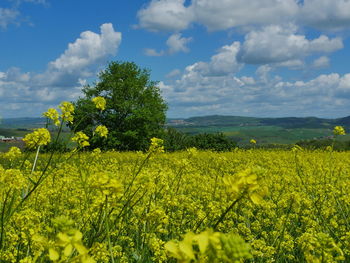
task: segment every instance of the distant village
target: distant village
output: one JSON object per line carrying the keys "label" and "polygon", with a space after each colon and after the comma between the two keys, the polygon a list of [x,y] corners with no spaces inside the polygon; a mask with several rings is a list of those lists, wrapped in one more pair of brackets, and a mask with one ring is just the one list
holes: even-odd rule
{"label": "distant village", "polygon": [[12,137],[7,137],[0,135],[0,142],[18,142],[23,140],[23,137],[18,137],[10,136]]}

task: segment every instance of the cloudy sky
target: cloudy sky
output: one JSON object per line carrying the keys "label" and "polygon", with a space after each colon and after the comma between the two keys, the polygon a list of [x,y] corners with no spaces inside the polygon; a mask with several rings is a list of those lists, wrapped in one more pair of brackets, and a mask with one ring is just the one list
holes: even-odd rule
{"label": "cloudy sky", "polygon": [[152,79],[159,81],[159,86],[169,106],[168,117],[183,117],[218,114],[226,115],[272,117],[294,116],[341,117],[350,115],[350,0],[139,0],[135,1],[123,0],[0,0],[0,115],[4,118],[13,117],[38,116],[49,107],[53,107],[63,100],[73,101],[81,95],[81,88],[87,83],[93,83],[98,72],[104,69],[109,61],[135,61],[139,66],[152,69]]}

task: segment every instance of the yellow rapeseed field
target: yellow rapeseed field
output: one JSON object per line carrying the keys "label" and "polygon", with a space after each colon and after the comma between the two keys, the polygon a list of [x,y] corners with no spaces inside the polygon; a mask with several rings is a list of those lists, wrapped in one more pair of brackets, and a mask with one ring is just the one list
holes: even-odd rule
{"label": "yellow rapeseed field", "polygon": [[40,155],[33,170],[36,154],[31,155],[23,162],[26,155],[15,149],[0,155],[0,262],[350,262],[350,152],[306,151],[296,147],[291,151],[273,150],[237,150],[225,153],[201,152],[194,149],[175,153],[163,153],[160,140],[154,139],[149,152],[127,153],[109,152],[101,153],[98,149],[91,153],[76,152],[53,156],[48,166],[49,155]]}
{"label": "yellow rapeseed field", "polygon": [[[40,154],[40,148],[48,144],[52,139],[48,129],[40,128],[23,138],[28,148],[36,152],[23,152],[13,146],[7,153],[0,154],[0,262],[40,263],[47,262],[63,263],[70,262],[92,263],[97,262],[125,263],[130,262],[177,262],[181,263],[200,262],[328,262],[350,262],[350,152],[334,152],[331,145],[324,151],[305,151],[296,145],[291,151],[281,150],[236,150],[224,153],[197,151],[194,147],[182,152],[164,153],[162,139],[152,138],[148,152],[101,152],[98,148],[91,152],[84,152],[84,148],[89,146],[89,137],[82,132],[78,132],[71,138],[78,146],[69,153],[63,154],[56,153]],[[58,137],[64,123],[74,123],[74,106],[67,101],[60,104],[61,114],[50,108],[44,115],[59,127]],[[93,136],[108,137],[108,129],[104,126],[97,126]],[[98,96],[92,100],[100,111],[104,110],[105,100]],[[345,134],[345,130],[338,125],[334,130],[334,136]]]}

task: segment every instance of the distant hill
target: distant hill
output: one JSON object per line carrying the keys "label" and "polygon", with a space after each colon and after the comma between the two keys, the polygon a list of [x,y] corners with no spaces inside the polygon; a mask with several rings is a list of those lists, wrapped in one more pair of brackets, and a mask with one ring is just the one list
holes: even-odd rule
{"label": "distant hill", "polygon": [[350,116],[347,117],[336,119],[336,123],[339,125],[346,126],[346,127],[350,127]]}
{"label": "distant hill", "polygon": [[[343,140],[350,140],[350,116],[342,118],[330,119],[311,117],[294,117],[272,118],[261,118],[237,116],[233,116],[211,115],[211,116],[171,119],[167,119],[167,126],[176,128],[178,130],[188,134],[209,133],[215,133],[220,132],[242,145],[249,144],[250,139],[254,138],[261,144],[292,144],[302,140],[327,138],[332,136],[332,131],[334,126],[339,125],[344,126],[348,134],[342,137]],[[27,133],[33,128],[44,127],[46,122],[45,118],[11,118],[1,120],[0,125],[0,135],[13,136],[22,136]]]}
{"label": "distant hill", "polygon": [[334,119],[328,119],[313,117],[293,117],[271,118],[241,117],[243,116],[233,116],[211,115],[212,116],[194,117],[183,119],[168,119],[168,126],[176,126],[180,127],[189,126],[201,126],[205,127],[212,126],[223,126],[227,127],[230,126],[234,127],[255,126],[276,126],[286,128],[330,128],[336,125],[342,125],[350,128],[350,116],[344,118]]}
{"label": "distant hill", "polygon": [[[213,116],[194,117],[183,119],[169,119],[167,125],[188,134],[209,133],[215,133],[220,132],[242,145],[249,144],[250,139],[255,138],[259,144],[293,144],[301,140],[318,139],[322,139],[331,137],[334,126],[339,125],[344,126],[347,132],[350,133],[350,116],[336,119],[330,119],[311,117],[294,117],[272,118],[262,118],[235,116],[231,116],[211,115]],[[346,135],[341,138],[343,140],[350,140],[350,135]]]}
{"label": "distant hill", "polygon": [[44,127],[44,126],[46,122],[45,118],[41,118],[37,117],[38,118],[23,117],[25,118],[14,118],[0,119],[0,127],[3,128],[24,128],[22,129],[35,128]]}

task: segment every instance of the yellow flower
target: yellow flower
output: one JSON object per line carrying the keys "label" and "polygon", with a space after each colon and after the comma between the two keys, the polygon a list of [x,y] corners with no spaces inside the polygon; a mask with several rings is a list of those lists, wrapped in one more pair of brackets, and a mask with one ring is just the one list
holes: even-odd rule
{"label": "yellow flower", "polygon": [[62,112],[62,114],[61,116],[64,121],[69,121],[67,122],[73,123],[73,121],[74,105],[72,103],[64,101],[59,106]]}
{"label": "yellow flower", "polygon": [[43,113],[43,116],[48,118],[52,120],[53,120],[55,126],[59,126],[60,125],[59,114],[56,109],[52,108],[49,108],[47,112]]}
{"label": "yellow flower", "polygon": [[237,198],[242,192],[246,192],[253,203],[258,204],[262,203],[262,199],[267,193],[267,189],[264,187],[260,187],[258,182],[258,178],[254,170],[250,168],[248,168],[238,173],[233,176],[226,176],[223,180],[228,189],[228,192],[233,195],[234,198]]}
{"label": "yellow flower", "polygon": [[255,139],[251,139],[250,142],[252,144],[256,144],[257,143]]}
{"label": "yellow flower", "polygon": [[83,244],[82,240],[83,234],[78,230],[72,229],[65,232],[61,232],[57,234],[56,248],[50,247],[49,250],[49,256],[50,260],[55,261],[53,262],[60,260],[60,262],[67,262],[69,258],[71,258],[73,253],[77,251],[78,255],[68,262],[95,263],[95,260],[88,254],[88,250]]}
{"label": "yellow flower", "polygon": [[149,148],[148,152],[157,152],[159,153],[164,152],[164,148],[163,143],[165,142],[161,139],[153,137],[151,140],[151,144]]}
{"label": "yellow flower", "polygon": [[23,140],[28,148],[34,148],[38,146],[46,145],[51,141],[51,137],[50,133],[47,129],[43,128],[39,128],[39,129],[34,130],[34,132],[26,135],[24,139]]}
{"label": "yellow flower", "polygon": [[335,126],[333,132],[334,135],[345,135],[346,133],[345,134],[345,129],[341,126]]}
{"label": "yellow flower", "polygon": [[95,132],[97,134],[101,137],[107,137],[108,131],[107,127],[103,125],[100,125],[96,127]]}
{"label": "yellow flower", "polygon": [[105,98],[104,98],[100,96],[93,98],[92,100],[94,103],[97,109],[104,110],[105,110],[106,105],[106,101]]}
{"label": "yellow flower", "polygon": [[17,147],[11,147],[8,152],[4,154],[4,157],[10,160],[12,160],[20,156],[21,154],[21,150]]}
{"label": "yellow flower", "polygon": [[89,139],[89,137],[84,133],[80,131],[76,133],[74,137],[72,137],[72,141],[77,143],[80,148],[82,148],[90,145],[88,141]]}

